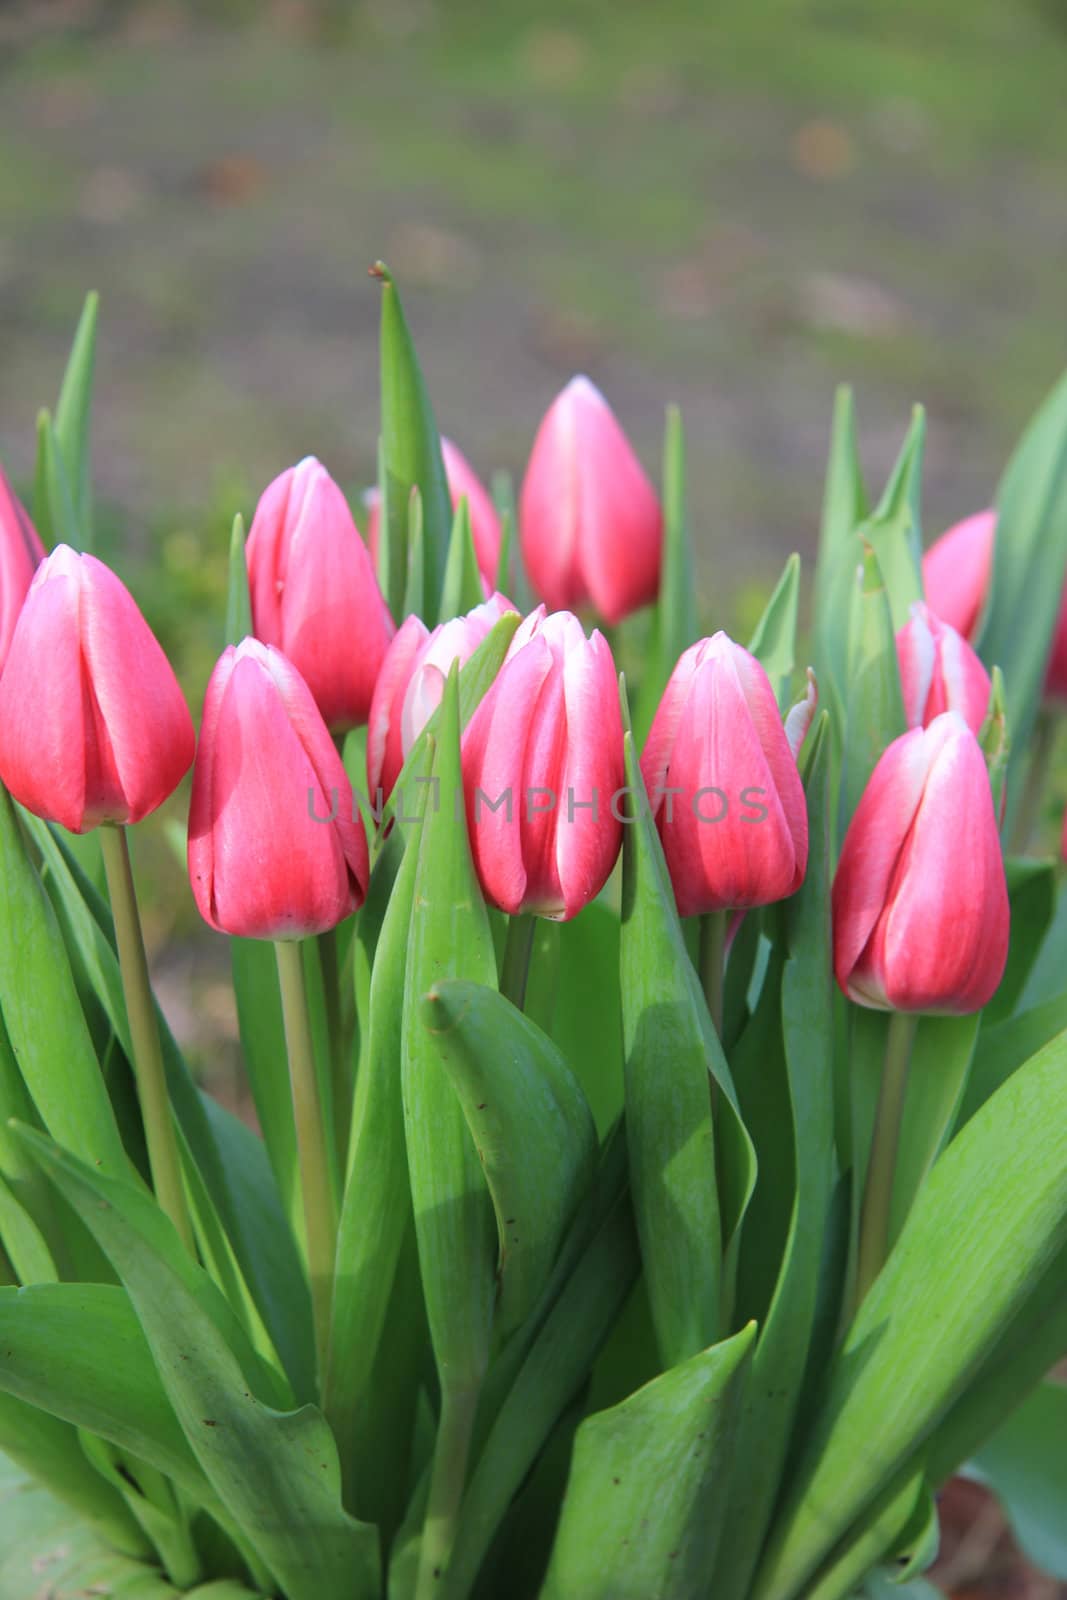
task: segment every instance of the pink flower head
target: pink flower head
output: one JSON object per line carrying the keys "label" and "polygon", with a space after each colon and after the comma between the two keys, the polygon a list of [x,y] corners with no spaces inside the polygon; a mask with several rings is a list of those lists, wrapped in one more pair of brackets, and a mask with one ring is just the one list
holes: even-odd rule
{"label": "pink flower head", "polygon": [[0,673],[2,673],[17,621],[36,569],[44,558],[44,550],[28,515],[13,491],[4,473],[0,467]]}
{"label": "pink flower head", "polygon": [[909,727],[925,726],[945,710],[957,710],[974,733],[979,732],[986,716],[991,692],[991,680],[984,666],[970,645],[952,626],[938,618],[928,605],[918,602],[912,606],[910,620],[897,632],[896,641],[906,720]]}

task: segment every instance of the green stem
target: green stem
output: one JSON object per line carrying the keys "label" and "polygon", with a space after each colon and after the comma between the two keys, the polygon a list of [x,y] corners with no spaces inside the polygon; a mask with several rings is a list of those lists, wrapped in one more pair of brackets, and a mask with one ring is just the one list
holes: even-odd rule
{"label": "green stem", "polygon": [[891,1203],[916,1019],[912,1014],[896,1012],[890,1018],[884,1063],[860,1219],[855,1303],[858,1308],[883,1267],[889,1251]]}
{"label": "green stem", "polygon": [[339,942],[336,927],[318,935],[318,951],[322,973],[330,1067],[330,1083],[334,1126],[341,1172],[345,1170],[347,1159],[347,1144],[351,1114],[352,1083],[348,1070],[345,1033],[342,1012],[340,958]]}
{"label": "green stem", "polygon": [[331,1165],[317,1083],[301,947],[298,941],[275,941],[297,1142],[307,1243],[307,1257],[320,1383],[326,1372],[337,1222],[336,1206],[330,1177]]}
{"label": "green stem", "polygon": [[502,964],[500,992],[520,1010],[524,1010],[530,962],[536,929],[536,917],[532,914],[524,913],[509,917]]}
{"label": "green stem", "polygon": [[699,972],[709,1012],[717,1034],[722,1035],[726,938],[730,913],[726,910],[706,914],[700,918],[699,943]]}
{"label": "green stem", "polygon": [[168,1094],[153,995],[150,982],[125,828],[107,823],[99,829],[128,1019],[134,1069],[154,1192],[162,1210],[170,1218],[190,1254],[195,1254],[194,1237],[182,1182],[179,1155]]}
{"label": "green stem", "polygon": [[1017,855],[1025,854],[1028,849],[1039,818],[1054,747],[1057,724],[1056,713],[1044,706],[1038,714],[1035,726],[1027,775],[1012,833],[1011,852]]}
{"label": "green stem", "polygon": [[440,1590],[440,1585],[454,1542],[456,1524],[465,1489],[469,1457],[480,1386],[455,1390],[444,1389],[433,1460],[426,1514],[423,1526],[415,1600],[431,1600]]}

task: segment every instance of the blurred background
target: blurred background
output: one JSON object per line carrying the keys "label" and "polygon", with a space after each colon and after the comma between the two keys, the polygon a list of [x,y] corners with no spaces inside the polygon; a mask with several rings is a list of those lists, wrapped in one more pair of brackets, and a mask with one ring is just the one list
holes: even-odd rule
{"label": "blurred background", "polygon": [[[382,255],[396,273],[440,423],[484,476],[501,466],[520,476],[540,414],[572,372],[586,370],[607,394],[655,478],[665,403],[681,402],[690,441],[690,487],[702,613],[707,624],[749,628],[788,551],[813,555],[833,386],[844,378],[856,385],[864,466],[877,493],[917,400],[928,407],[925,536],[987,502],[1020,427],[1066,363],[1067,4],[1057,0],[760,0],[715,8],[689,0],[519,0],[208,1],[0,0],[0,462],[29,491],[37,407],[53,404],[85,290],[102,292],[94,457],[102,541],[174,657],[195,706],[220,643],[228,526],[278,471],[312,451],[357,498],[372,476],[377,432],[377,288],[365,269]],[[234,1017],[217,940],[201,937],[176,856],[159,830],[139,843],[150,894],[148,926],[167,1011],[217,1086],[238,1095]],[[938,1579],[949,1593],[1048,1597],[1067,1592],[1020,1564],[984,1492],[969,1484],[950,1491]]]}

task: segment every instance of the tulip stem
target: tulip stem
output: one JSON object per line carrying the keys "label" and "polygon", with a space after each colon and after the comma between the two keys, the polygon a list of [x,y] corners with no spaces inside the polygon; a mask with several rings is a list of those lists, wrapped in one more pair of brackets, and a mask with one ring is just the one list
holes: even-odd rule
{"label": "tulip stem", "polygon": [[1012,833],[1011,849],[1013,854],[1022,855],[1028,850],[1039,818],[1054,746],[1057,727],[1056,713],[1044,706],[1038,713],[1034,731],[1030,761],[1015,823]]}
{"label": "tulip stem", "polygon": [[126,1006],[135,1076],[154,1192],[162,1210],[170,1218],[189,1253],[195,1255],[194,1237],[182,1181],[179,1157],[169,1098],[125,827],[106,823],[99,830]]}
{"label": "tulip stem", "polygon": [[345,1170],[353,1088],[348,1067],[347,1043],[344,1023],[341,986],[342,976],[337,928],[332,928],[318,935],[318,951],[322,973],[326,1023],[329,1045],[332,1110],[341,1171]]}
{"label": "tulip stem", "polygon": [[296,1131],[307,1242],[307,1258],[320,1385],[326,1373],[337,1223],[336,1205],[330,1177],[332,1161],[328,1147],[315,1067],[302,952],[299,941],[277,940],[275,944]]}
{"label": "tulip stem", "polygon": [[455,1388],[444,1386],[421,1543],[415,1600],[430,1600],[441,1591],[441,1582],[454,1542],[456,1520],[460,1510],[466,1485],[467,1471],[479,1393],[479,1386]]}
{"label": "tulip stem", "polygon": [[890,1216],[893,1188],[916,1020],[912,1014],[896,1012],[890,1015],[883,1069],[860,1219],[855,1302],[857,1310],[882,1268],[889,1253]]}
{"label": "tulip stem", "polygon": [[727,928],[729,917],[728,911],[722,910],[703,915],[700,920],[699,935],[699,970],[704,993],[711,1019],[717,1034],[722,1035]]}
{"label": "tulip stem", "polygon": [[520,1010],[524,1009],[531,956],[536,930],[536,917],[529,913],[520,913],[509,918],[502,963],[500,982],[500,992]]}

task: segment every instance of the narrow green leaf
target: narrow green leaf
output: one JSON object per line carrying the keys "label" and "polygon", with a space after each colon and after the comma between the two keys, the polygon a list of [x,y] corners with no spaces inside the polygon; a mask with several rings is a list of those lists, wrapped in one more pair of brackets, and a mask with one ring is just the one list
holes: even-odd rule
{"label": "narrow green leaf", "polygon": [[[786,1600],[799,1592],[837,1542],[906,1466],[911,1457],[974,1380],[1001,1337],[1041,1283],[1043,1272],[1067,1246],[1067,1041],[1061,1036],[1019,1070],[966,1126],[933,1167],[884,1270],[865,1299],[841,1352],[823,1409],[808,1439],[755,1591],[760,1600]],[[952,1327],[952,1338],[930,1341],[930,1326]]]}
{"label": "narrow green leaf", "polygon": [[477,1389],[486,1369],[495,1281],[496,1253],[492,1209],[478,1156],[455,1090],[422,1023],[422,997],[449,977],[496,986],[496,961],[485,907],[473,870],[463,811],[459,751],[460,718],[457,671],[452,669],[443,698],[419,838],[405,984],[402,1031],[402,1073],[405,1137],[424,1295],[434,1354],[443,1385]]}
{"label": "narrow green leaf", "polygon": [[0,879],[5,887],[0,919],[0,1003],[7,1034],[24,1081],[43,1122],[55,1138],[105,1172],[131,1172],[78,998],[67,957],[49,900],[23,845],[14,808],[7,792],[0,788]]}
{"label": "narrow green leaf", "polygon": [[279,1391],[270,1371],[255,1356],[237,1320],[209,1278],[185,1253],[172,1226],[151,1200],[120,1180],[104,1178],[38,1135],[24,1133],[42,1165],[71,1203],[83,1208],[89,1224],[126,1287],[174,1411],[200,1465],[223,1506],[292,1600],[369,1600],[378,1593],[377,1531],[348,1517],[342,1508],[336,1447],[323,1417],[312,1405],[288,1412],[270,1408]]}
{"label": "narrow green leaf", "polygon": [[453,520],[442,590],[439,616],[436,620],[445,621],[466,613],[484,600],[484,593],[474,547],[469,508],[466,497],[462,497],[456,508]]}
{"label": "narrow green leaf", "polygon": [[894,631],[903,627],[908,620],[912,604],[923,596],[921,572],[921,481],[925,436],[925,415],[921,406],[915,406],[912,422],[879,505],[869,519],[858,530],[859,538],[873,548],[885,583]]}
{"label": "narrow green leaf", "polygon": [[825,695],[833,682],[842,698],[847,685],[848,610],[841,600],[849,592],[857,560],[852,534],[869,512],[858,456],[852,390],[844,386],[836,390],[815,577],[814,626],[819,681]]}
{"label": "narrow green leaf", "polygon": [[623,1110],[623,1076],[622,1007],[620,980],[620,919],[616,912],[600,900],[592,902],[575,919],[553,926],[558,930],[559,956],[556,995],[551,1035],[576,1073],[592,1109],[600,1138],[604,1138]]}
{"label": "narrow green leaf", "polygon": [[55,413],[55,435],[64,462],[77,524],[82,531],[83,549],[91,549],[93,544],[92,487],[90,456],[90,428],[99,298],[94,291],[87,295],[74,338]]}
{"label": "narrow green leaf", "polygon": [[796,634],[800,576],[800,556],[794,553],[787,560],[781,577],[749,642],[748,649],[763,665],[774,689],[780,710],[785,711],[789,706],[792,675],[796,664]]}
{"label": "narrow green leaf", "polygon": [[578,1430],[562,1514],[542,1595],[545,1600],[566,1600],[578,1594],[585,1600],[645,1600],[652,1594],[664,1600],[684,1600],[704,1590],[716,1568],[716,1553],[728,1504],[721,1488],[730,1475],[736,1430],[755,1332],[751,1324],[733,1338],[697,1354],[651,1382],[617,1406],[588,1418]]}
{"label": "narrow green leaf", "polygon": [[420,491],[417,486],[412,489],[408,504],[406,547],[406,573],[402,607],[403,616],[414,614],[426,619],[431,616],[427,599],[427,591],[423,503]]}
{"label": "narrow green leaf", "polygon": [[37,436],[38,440],[34,495],[34,523],[46,549],[63,542],[77,550],[83,549],[84,536],[79,522],[72,489],[51,416],[46,410],[38,414]]}
{"label": "narrow green leaf", "polygon": [[462,1106],[484,1170],[495,1209],[499,1244],[499,1337],[503,1339],[526,1318],[542,1293],[566,1230],[591,1183],[597,1147],[596,1132],[587,1100],[562,1055],[547,1037],[502,995],[474,983],[437,983],[424,1000],[423,1018]]}
{"label": "narrow green leaf", "polygon": [[[648,809],[631,733],[624,739],[629,812],[623,843],[623,902],[620,964],[625,1058],[626,1124],[636,1216],[653,1317],[664,1363],[668,1366],[714,1343],[727,1318],[740,1227],[755,1183],[755,1152],[742,1122],[727,1064],[687,952],[660,841]],[[712,1123],[712,1079],[718,1087],[718,1116]]]}
{"label": "narrow green leaf", "polygon": [[1009,859],[1006,864],[1010,911],[1010,938],[1008,958],[1003,978],[994,997],[983,1013],[983,1026],[999,1022],[1012,1015],[1017,1009],[1030,974],[1052,922],[1056,905],[1057,871],[1053,862],[1027,859]]}
{"label": "narrow green leaf", "polygon": [[[886,1490],[859,1526],[842,1542],[806,1593],[810,1600],[844,1600],[869,1578],[878,1563],[885,1560],[904,1536],[918,1507],[923,1506],[928,1495],[922,1476],[904,1474]],[[901,1592],[894,1587],[891,1591],[894,1597]]]}
{"label": "narrow green leaf", "polygon": [[437,426],[394,281],[385,264],[378,261],[372,271],[382,285],[381,330],[381,403],[383,459],[387,492],[382,505],[382,537],[395,538],[386,530],[384,518],[405,517],[412,488],[417,486],[422,496],[427,616],[438,617],[453,513]]}
{"label": "narrow green leaf", "polygon": [[957,1125],[962,1127],[1017,1069],[1067,1027],[1067,992],[1056,998],[991,1027],[983,1026],[979,1034],[973,1065],[957,1118]]}
{"label": "narrow green leaf", "polygon": [[[527,615],[534,608],[535,602],[525,570],[519,536],[519,525],[513,480],[507,471],[494,471],[491,482],[491,493],[501,524],[501,560],[498,569],[497,589],[514,602],[522,615]],[[504,567],[505,552],[511,552]],[[502,587],[500,576],[508,580]]]}
{"label": "narrow green leaf", "polygon": [[663,541],[659,593],[656,603],[635,720],[635,735],[640,746],[644,743],[660,699],[680,655],[698,638],[692,549],[688,521],[686,482],[686,439],[680,408],[671,404],[666,412],[663,454]]}
{"label": "narrow green leaf", "polygon": [[1006,828],[1010,831],[1026,769],[1027,753],[1039,704],[1053,630],[1060,607],[1067,557],[1067,375],[1061,378],[1027,426],[1002,476],[995,499],[998,512],[991,590],[982,621],[978,649],[988,668],[999,665],[1004,673],[1008,725],[1013,736],[1009,760]]}
{"label": "narrow green leaf", "polygon": [[32,1216],[23,1206],[6,1183],[0,1177],[0,1241],[20,1283],[25,1284],[47,1283],[56,1281],[58,1275],[55,1262],[45,1238]]}
{"label": "narrow green leaf", "polygon": [[238,513],[233,521],[229,549],[228,580],[225,641],[227,645],[235,645],[253,634],[248,571],[245,550],[245,531],[243,517]]}
{"label": "narrow green leaf", "polygon": [[890,1219],[890,1239],[895,1241],[930,1169],[954,1131],[971,1069],[980,1020],[979,1014],[962,1017],[922,1017],[918,1021],[914,1038],[894,1177]]}
{"label": "narrow green leaf", "polygon": [[887,592],[877,557],[870,546],[859,547],[858,574],[851,590],[846,699],[847,719],[844,753],[842,808],[838,823],[841,833],[853,814],[876,763],[888,744],[906,730],[893,624]]}
{"label": "narrow green leaf", "polygon": [[380,588],[394,618],[402,617],[407,574],[407,516],[389,515],[392,499],[385,462],[384,441],[379,434],[377,449],[377,486],[376,490],[377,538],[376,574]]}

